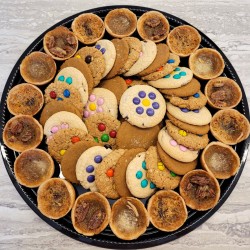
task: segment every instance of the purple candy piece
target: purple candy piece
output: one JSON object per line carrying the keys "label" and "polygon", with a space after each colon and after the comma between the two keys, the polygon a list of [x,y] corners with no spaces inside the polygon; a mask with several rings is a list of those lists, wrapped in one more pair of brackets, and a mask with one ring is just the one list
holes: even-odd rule
{"label": "purple candy piece", "polygon": [[87,165],[86,172],[88,173],[92,173],[94,170],[94,166],[93,165],[89,165],[88,167]]}
{"label": "purple candy piece", "polygon": [[103,54],[107,51],[105,50],[107,49],[103,48],[100,50],[102,53]]}
{"label": "purple candy piece", "polygon": [[101,163],[102,161],[102,156],[100,155],[98,155],[94,157],[95,164],[96,163]]}
{"label": "purple candy piece", "polygon": [[140,91],[138,94],[138,95],[140,98],[144,98],[146,95],[147,94],[143,91]]}
{"label": "purple candy piece", "polygon": [[154,110],[152,108],[148,108],[146,112],[148,116],[153,116],[154,114]]}
{"label": "purple candy piece", "polygon": [[192,111],[195,113],[199,113],[199,109],[196,109]]}
{"label": "purple candy piece", "polygon": [[154,100],[156,97],[155,93],[151,92],[148,94],[148,97],[152,100]]}
{"label": "purple candy piece", "polygon": [[189,112],[189,109],[185,108],[180,108],[181,111],[185,113]]}
{"label": "purple candy piece", "polygon": [[137,114],[141,114],[145,111],[144,110],[143,108],[139,106],[139,107],[136,108],[136,110]]}
{"label": "purple candy piece", "polygon": [[152,106],[154,109],[158,109],[159,107],[159,103],[157,102],[153,102]]}
{"label": "purple candy piece", "polygon": [[138,97],[134,97],[133,99],[133,103],[136,105],[140,104],[140,99]]}
{"label": "purple candy piece", "polygon": [[102,45],[96,44],[95,47],[96,49],[100,50],[101,46]]}
{"label": "purple candy piece", "polygon": [[95,176],[94,175],[90,175],[87,177],[87,181],[90,183],[94,182],[95,180]]}

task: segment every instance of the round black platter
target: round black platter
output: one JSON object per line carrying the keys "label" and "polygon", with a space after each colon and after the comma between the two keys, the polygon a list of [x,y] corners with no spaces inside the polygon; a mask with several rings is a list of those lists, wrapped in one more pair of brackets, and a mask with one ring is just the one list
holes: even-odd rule
{"label": "round black platter", "polygon": [[[8,148],[3,144],[2,135],[3,129],[5,124],[12,116],[9,112],[6,106],[6,101],[9,90],[17,84],[24,82],[19,71],[19,66],[24,57],[34,51],[43,51],[43,38],[46,32],[60,25],[62,25],[70,28],[72,22],[75,17],[82,13],[92,12],[104,18],[109,11],[116,8],[126,7],[133,11],[139,18],[145,11],[153,10],[148,8],[135,6],[107,6],[88,10],[69,17],[61,21],[50,28],[38,37],[24,52],[15,65],[8,79],[2,96],[1,105],[1,152],[6,169],[16,189],[28,205],[45,221],[54,228],[76,240],[93,245],[108,248],[124,249],[145,248],[167,243],[189,233],[207,220],[211,216],[215,213],[226,200],[234,188],[243,170],[246,161],[250,138],[235,146],[235,149],[239,155],[241,160],[240,168],[237,174],[229,179],[220,182],[221,192],[221,196],[219,202],[213,209],[203,212],[195,211],[188,208],[188,218],[184,225],[176,231],[169,233],[163,232],[155,229],[151,224],[145,233],[136,240],[130,241],[124,241],[117,238],[108,227],[100,234],[93,237],[88,237],[81,235],[75,231],[71,223],[70,214],[59,220],[52,220],[42,215],[39,211],[37,207],[36,195],[37,189],[32,189],[21,186],[16,180],[13,171],[14,161],[18,154]],[[249,111],[247,101],[243,87],[238,76],[230,62],[223,53],[209,38],[199,31],[202,37],[201,47],[208,47],[213,48],[220,52],[224,59],[226,66],[223,75],[235,80],[242,89],[243,97],[241,103],[235,108],[240,112],[246,116],[249,121]],[[161,12],[167,17],[172,29],[177,26],[189,23],[167,13]],[[77,195],[86,191],[79,186],[75,186]],[[54,177],[59,176],[60,172],[59,166],[57,165]],[[40,148],[46,149],[44,141],[40,146]],[[187,61],[182,59],[182,65],[187,65]],[[104,38],[110,38],[106,33]],[[136,32],[133,36],[139,36]],[[110,200],[111,205],[114,201]],[[143,200],[144,204],[148,201]],[[212,113],[216,112],[210,109]],[[202,82],[204,87],[205,82]],[[213,139],[210,134],[210,139]],[[39,113],[36,117],[38,119]]]}

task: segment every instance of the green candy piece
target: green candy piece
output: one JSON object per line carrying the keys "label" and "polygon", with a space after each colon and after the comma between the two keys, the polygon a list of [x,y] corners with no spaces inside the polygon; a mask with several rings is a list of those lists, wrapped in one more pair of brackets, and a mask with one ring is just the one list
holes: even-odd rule
{"label": "green candy piece", "polygon": [[101,137],[101,141],[104,142],[108,142],[109,140],[109,136],[107,134],[103,134]]}
{"label": "green candy piece", "polygon": [[95,140],[98,144],[99,142],[99,141],[97,137],[94,137],[94,142]]}
{"label": "green candy piece", "polygon": [[172,177],[176,177],[176,174],[174,172],[170,171],[170,173]]}

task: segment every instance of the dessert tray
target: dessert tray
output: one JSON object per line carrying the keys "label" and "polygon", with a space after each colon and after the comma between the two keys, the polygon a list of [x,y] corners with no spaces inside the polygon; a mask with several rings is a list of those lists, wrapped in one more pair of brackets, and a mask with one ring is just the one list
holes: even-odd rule
{"label": "dessert tray", "polygon": [[[221,191],[221,195],[219,201],[215,207],[206,211],[196,211],[188,208],[188,218],[183,226],[174,232],[164,232],[157,229],[150,224],[145,233],[136,240],[129,241],[125,241],[118,238],[113,234],[109,226],[101,233],[92,237],[87,237],[76,232],[73,227],[69,214],[58,220],[53,220],[46,217],[37,209],[37,188],[27,188],[19,184],[16,179],[14,173],[13,166],[18,153],[8,148],[4,145],[2,136],[4,127],[6,123],[12,116],[8,111],[6,102],[8,93],[11,88],[16,85],[23,82],[19,68],[22,60],[29,54],[34,51],[43,51],[43,37],[49,31],[60,25],[70,28],[71,24],[75,17],[82,13],[94,13],[103,19],[110,10],[117,8],[127,8],[134,12],[138,17],[151,9],[143,7],[133,6],[107,6],[103,7],[87,10],[69,17],[59,22],[51,27],[37,38],[25,51],[16,63],[6,83],[2,97],[1,104],[1,151],[4,163],[9,176],[18,192],[24,200],[36,214],[47,223],[62,233],[76,240],[92,245],[108,248],[124,249],[141,248],[145,248],[167,243],[189,233],[203,223],[215,213],[227,199],[233,190],[242,173],[247,157],[250,138],[234,146],[234,147],[240,158],[240,168],[236,175],[226,180],[219,180]],[[238,111],[250,119],[247,101],[243,87],[239,78],[235,70],[227,58],[216,44],[200,31],[199,32],[202,38],[200,47],[212,48],[217,50],[223,57],[225,64],[225,68],[222,76],[226,76],[237,82],[242,91],[242,99],[240,103],[237,107]],[[160,11],[167,18],[172,29],[177,26],[187,24],[188,23],[170,14]],[[77,197],[85,191],[80,185],[74,185]],[[60,168],[57,163],[53,177],[60,177]],[[38,148],[46,149],[45,140]],[[188,64],[187,59],[182,60],[183,67]],[[114,200],[109,199],[111,206],[114,202]],[[205,83],[201,81],[202,88],[204,88]],[[144,205],[148,199],[142,199]],[[111,38],[106,33],[104,38]],[[215,110],[210,109],[211,113],[214,114]],[[138,37],[137,32],[133,35]]]}

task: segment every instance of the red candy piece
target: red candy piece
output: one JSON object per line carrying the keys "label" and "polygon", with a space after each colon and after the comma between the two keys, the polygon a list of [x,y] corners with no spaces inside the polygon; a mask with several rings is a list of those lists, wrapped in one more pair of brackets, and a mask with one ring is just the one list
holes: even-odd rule
{"label": "red candy piece", "polygon": [[114,170],[111,168],[107,170],[106,175],[109,177],[113,177],[114,175]]}
{"label": "red candy piece", "polygon": [[106,127],[105,124],[101,123],[98,125],[98,130],[101,131],[105,131]]}
{"label": "red candy piece", "polygon": [[130,85],[133,81],[130,79],[126,79],[125,81],[127,85]]}
{"label": "red candy piece", "polygon": [[55,91],[51,91],[50,93],[50,97],[53,99],[54,99],[58,96],[57,95]]}
{"label": "red candy piece", "polygon": [[111,138],[116,138],[116,136],[117,132],[114,130],[112,130],[112,132],[111,130],[109,134]]}
{"label": "red candy piece", "polygon": [[79,140],[81,139],[77,136],[73,136],[71,139],[71,142],[74,143],[81,141]]}

